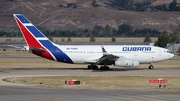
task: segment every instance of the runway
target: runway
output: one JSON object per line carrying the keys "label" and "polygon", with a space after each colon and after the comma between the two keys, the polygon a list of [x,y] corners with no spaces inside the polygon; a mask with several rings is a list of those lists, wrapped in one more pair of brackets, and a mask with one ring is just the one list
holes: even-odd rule
{"label": "runway", "polygon": [[114,90],[94,90],[74,89],[61,89],[47,88],[27,87],[18,87],[0,86],[0,97],[1,101],[179,101],[179,98],[180,92],[175,90],[171,91],[171,90],[166,91],[158,90]]}

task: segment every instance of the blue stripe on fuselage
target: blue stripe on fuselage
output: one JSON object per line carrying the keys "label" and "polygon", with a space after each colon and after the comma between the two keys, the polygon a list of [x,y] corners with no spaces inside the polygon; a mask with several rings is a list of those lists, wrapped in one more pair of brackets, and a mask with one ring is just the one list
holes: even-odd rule
{"label": "blue stripe on fuselage", "polygon": [[19,20],[23,23],[31,23],[22,15],[15,15],[19,18],[17,19],[21,19]]}
{"label": "blue stripe on fuselage", "polygon": [[62,62],[69,63],[73,63],[73,61],[63,52],[58,48],[52,44],[49,40],[39,40],[41,44],[47,48],[55,57],[57,60],[57,61]]}
{"label": "blue stripe on fuselage", "polygon": [[36,30],[38,29],[33,26],[26,26],[31,33],[36,37],[42,37],[40,38],[45,37],[39,30]]}

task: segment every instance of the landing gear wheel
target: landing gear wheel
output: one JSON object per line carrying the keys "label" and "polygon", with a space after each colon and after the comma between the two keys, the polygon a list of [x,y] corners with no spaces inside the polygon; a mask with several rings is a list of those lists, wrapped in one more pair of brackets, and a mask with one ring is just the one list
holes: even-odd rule
{"label": "landing gear wheel", "polygon": [[90,65],[87,66],[88,69],[92,69],[92,66]]}
{"label": "landing gear wheel", "polygon": [[109,70],[109,67],[107,66],[101,66],[100,69],[103,70]]}
{"label": "landing gear wheel", "polygon": [[150,64],[149,69],[154,69],[154,67],[155,66],[151,65]]}
{"label": "landing gear wheel", "polygon": [[93,69],[96,69],[94,70],[98,69],[98,66],[94,65],[96,66],[93,66]]}
{"label": "landing gear wheel", "polygon": [[98,67],[99,66],[95,65],[91,64],[93,65],[88,65],[87,68],[90,69],[98,69]]}

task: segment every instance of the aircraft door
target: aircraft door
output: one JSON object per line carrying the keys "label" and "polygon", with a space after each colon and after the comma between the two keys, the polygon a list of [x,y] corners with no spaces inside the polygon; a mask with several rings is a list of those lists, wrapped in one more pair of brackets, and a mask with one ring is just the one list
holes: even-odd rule
{"label": "aircraft door", "polygon": [[162,52],[159,48],[158,51],[158,56],[162,56]]}
{"label": "aircraft door", "polygon": [[138,54],[139,56],[138,51],[134,51],[134,56],[138,56]]}

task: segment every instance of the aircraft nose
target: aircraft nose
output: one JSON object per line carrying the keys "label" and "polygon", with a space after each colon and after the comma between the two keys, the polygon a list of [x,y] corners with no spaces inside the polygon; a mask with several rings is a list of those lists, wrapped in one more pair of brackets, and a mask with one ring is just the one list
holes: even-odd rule
{"label": "aircraft nose", "polygon": [[169,59],[174,57],[174,54],[172,53],[170,54],[167,55],[167,56]]}

